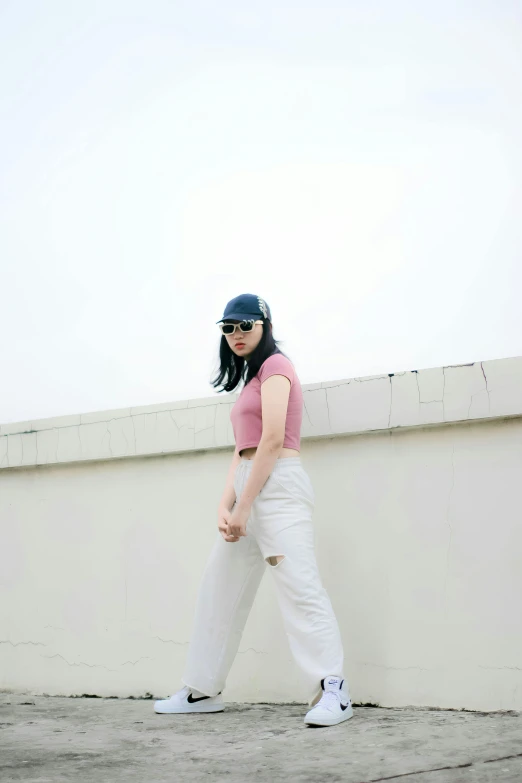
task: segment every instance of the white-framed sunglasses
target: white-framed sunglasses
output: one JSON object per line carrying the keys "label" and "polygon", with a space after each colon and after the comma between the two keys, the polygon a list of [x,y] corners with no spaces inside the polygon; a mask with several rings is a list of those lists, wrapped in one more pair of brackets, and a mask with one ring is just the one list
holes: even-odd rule
{"label": "white-framed sunglasses", "polygon": [[263,324],[263,320],[246,320],[239,323],[223,323],[217,324],[221,332],[225,335],[230,335],[234,334],[238,326],[241,332],[251,332],[256,324]]}

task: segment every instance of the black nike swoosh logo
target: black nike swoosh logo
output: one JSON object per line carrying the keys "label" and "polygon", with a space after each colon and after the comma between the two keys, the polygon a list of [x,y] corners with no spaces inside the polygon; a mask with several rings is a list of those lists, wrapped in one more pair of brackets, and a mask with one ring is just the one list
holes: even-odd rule
{"label": "black nike swoosh logo", "polygon": [[209,696],[205,696],[196,698],[193,698],[192,694],[190,693],[187,699],[188,702],[192,704],[200,701],[203,700],[210,698]]}
{"label": "black nike swoosh logo", "polygon": [[342,710],[344,711],[348,708],[349,704],[343,705],[341,702],[341,706],[340,704]]}

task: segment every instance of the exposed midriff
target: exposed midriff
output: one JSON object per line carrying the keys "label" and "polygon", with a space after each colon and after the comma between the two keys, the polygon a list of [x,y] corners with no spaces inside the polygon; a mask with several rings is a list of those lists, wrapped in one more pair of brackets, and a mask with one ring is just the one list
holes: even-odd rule
{"label": "exposed midriff", "polygon": [[[299,450],[283,447],[278,455],[278,458],[295,457],[301,456]],[[245,449],[240,452],[240,456],[245,459],[253,459],[257,451],[257,447],[253,447]]]}

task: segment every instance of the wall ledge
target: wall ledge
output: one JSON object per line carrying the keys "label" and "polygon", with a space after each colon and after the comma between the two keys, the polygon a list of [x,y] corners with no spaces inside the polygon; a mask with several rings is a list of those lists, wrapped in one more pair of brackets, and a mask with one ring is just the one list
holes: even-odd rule
{"label": "wall ledge", "polygon": [[[449,425],[453,423],[500,419],[522,416],[522,356],[503,359],[303,385],[304,406],[301,436],[303,440],[409,428]],[[116,459],[228,448],[235,446],[230,417],[230,412],[238,393],[166,403],[87,413],[0,425],[0,469]]]}

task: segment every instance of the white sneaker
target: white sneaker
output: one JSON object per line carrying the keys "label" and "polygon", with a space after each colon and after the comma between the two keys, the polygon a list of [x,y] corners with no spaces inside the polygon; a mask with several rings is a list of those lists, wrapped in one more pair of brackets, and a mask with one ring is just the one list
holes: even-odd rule
{"label": "white sneaker", "polygon": [[224,711],[225,706],[221,694],[213,697],[198,694],[194,696],[190,687],[185,687],[167,699],[156,701],[154,705],[154,711],[161,714],[170,713],[207,713]]}
{"label": "white sneaker", "polygon": [[335,725],[352,717],[353,713],[350,697],[342,689],[344,680],[337,676],[328,676],[321,681],[321,686],[324,692],[320,700],[306,715],[304,720],[305,724],[319,726],[330,726]]}

